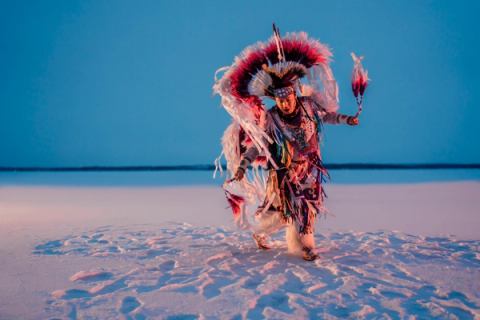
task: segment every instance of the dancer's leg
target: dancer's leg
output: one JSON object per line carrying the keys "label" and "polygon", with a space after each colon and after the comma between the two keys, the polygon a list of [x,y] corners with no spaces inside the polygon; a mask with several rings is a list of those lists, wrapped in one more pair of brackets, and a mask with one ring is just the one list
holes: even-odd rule
{"label": "dancer's leg", "polygon": [[300,254],[302,251],[303,246],[301,241],[299,232],[298,231],[298,225],[295,221],[294,223],[290,223],[287,227],[286,234],[286,239],[288,251],[295,254]]}
{"label": "dancer's leg", "polygon": [[[310,216],[310,217],[303,220],[304,224],[301,225],[296,219],[287,229],[286,238],[289,252],[302,255],[303,259],[310,261],[314,260],[318,257],[313,251],[315,248],[314,229],[314,225],[315,221],[314,216]],[[308,211],[304,214],[311,214],[313,213]]]}
{"label": "dancer's leg", "polygon": [[268,241],[267,240],[271,235],[279,230],[285,226],[285,222],[283,218],[282,213],[278,211],[267,211],[255,216],[258,224],[253,235],[258,247],[264,249],[269,249]]}

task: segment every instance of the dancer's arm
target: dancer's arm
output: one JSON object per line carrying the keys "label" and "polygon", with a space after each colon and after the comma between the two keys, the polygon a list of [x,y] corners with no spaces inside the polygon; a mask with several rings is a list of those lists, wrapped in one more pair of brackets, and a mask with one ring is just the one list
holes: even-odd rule
{"label": "dancer's arm", "polygon": [[252,145],[243,155],[238,168],[235,174],[234,179],[239,181],[242,180],[246,170],[248,166],[259,154],[258,148],[254,145]]}
{"label": "dancer's arm", "polygon": [[324,123],[333,124],[346,124],[351,126],[355,126],[359,124],[359,120],[358,117],[352,116],[347,115],[335,112],[329,112],[315,99],[309,97],[304,100],[312,102],[311,106],[313,110]]}
{"label": "dancer's arm", "polygon": [[319,112],[324,123],[335,124],[347,124],[351,126],[355,126],[359,124],[359,122],[358,117],[350,116],[334,112],[327,112],[323,110]]}

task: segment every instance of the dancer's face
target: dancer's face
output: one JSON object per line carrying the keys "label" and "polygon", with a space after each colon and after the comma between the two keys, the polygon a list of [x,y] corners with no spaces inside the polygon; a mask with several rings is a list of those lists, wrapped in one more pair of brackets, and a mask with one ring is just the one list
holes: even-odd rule
{"label": "dancer's face", "polygon": [[296,109],[296,97],[295,93],[291,93],[290,95],[285,98],[280,98],[276,97],[275,100],[278,107],[282,112],[283,114],[287,115],[293,113]]}

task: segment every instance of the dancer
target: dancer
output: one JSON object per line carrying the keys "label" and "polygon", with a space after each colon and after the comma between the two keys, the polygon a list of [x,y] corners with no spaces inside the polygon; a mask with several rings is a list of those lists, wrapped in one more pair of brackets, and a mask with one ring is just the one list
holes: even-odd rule
{"label": "dancer", "polygon": [[[327,213],[324,204],[325,193],[322,184],[328,177],[328,173],[322,162],[319,144],[324,123],[358,125],[363,95],[368,78],[361,65],[361,59],[353,55],[355,64],[352,88],[356,96],[359,110],[355,116],[348,116],[336,112],[338,108],[337,86],[328,64],[331,54],[328,48],[315,40],[309,39],[305,33],[292,33],[282,39],[274,24],[274,36],[266,43],[260,43],[245,49],[232,66],[225,68],[226,72],[221,79],[216,81],[214,89],[222,98],[222,104],[233,117],[233,122],[227,129],[222,140],[229,176],[224,185],[225,193],[234,213],[235,220],[240,227],[251,230],[258,249],[270,249],[268,237],[282,228],[287,227],[287,243],[289,251],[301,253],[304,260],[312,261],[316,259],[314,236],[314,223],[317,215]],[[275,105],[269,109],[263,104],[261,98],[274,99]],[[218,169],[222,170],[219,157],[216,161]]]}

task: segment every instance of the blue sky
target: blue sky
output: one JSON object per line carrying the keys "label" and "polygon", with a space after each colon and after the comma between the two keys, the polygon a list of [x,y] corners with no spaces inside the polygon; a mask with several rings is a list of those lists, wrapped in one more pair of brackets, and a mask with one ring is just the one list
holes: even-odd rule
{"label": "blue sky", "polygon": [[341,112],[354,113],[355,107],[349,84],[352,62],[349,53],[353,51],[365,56],[364,64],[373,80],[367,92],[360,127],[326,126],[323,150],[325,162],[377,162],[381,163],[444,162],[480,162],[479,134],[480,62],[476,56],[480,47],[478,17],[480,3],[473,1],[310,1],[295,4],[289,1],[45,1],[1,2],[0,7],[0,166],[153,165],[211,163],[220,151],[220,137],[231,119],[220,106],[220,98],[212,96],[213,75],[216,69],[230,64],[243,47],[271,36],[271,23],[275,21],[282,32],[303,31],[329,45],[334,53],[333,69],[340,86]]}

